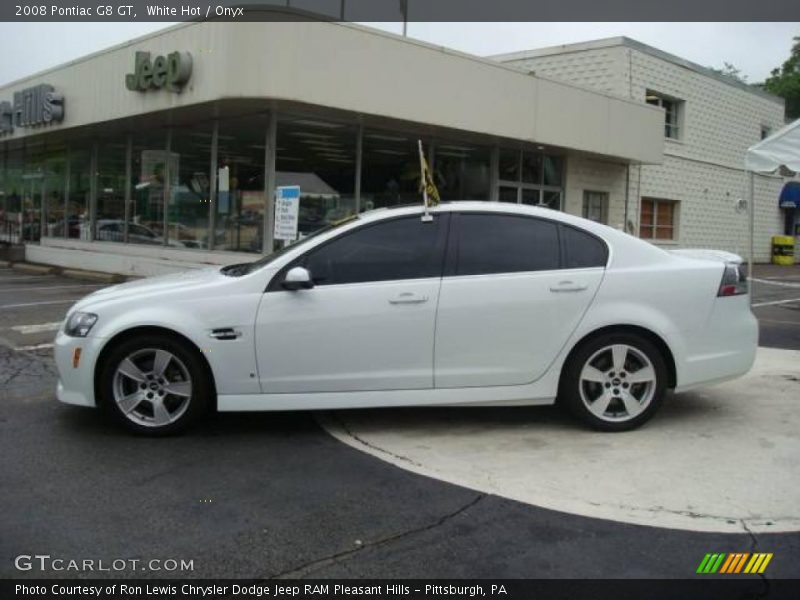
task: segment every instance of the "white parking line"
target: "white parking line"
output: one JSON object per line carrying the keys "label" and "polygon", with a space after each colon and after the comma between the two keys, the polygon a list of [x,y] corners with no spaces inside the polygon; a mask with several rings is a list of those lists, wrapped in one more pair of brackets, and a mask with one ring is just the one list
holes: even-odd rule
{"label": "white parking line", "polygon": [[50,322],[46,323],[25,325],[12,326],[10,329],[23,334],[32,334],[42,332],[58,330],[62,322]]}
{"label": "white parking line", "polygon": [[[33,287],[28,288],[22,287],[18,287],[11,289],[4,289],[0,288],[0,293],[10,292],[34,291],[78,288],[90,288],[105,287],[105,284],[77,284],[73,285],[55,286]],[[1,278],[0,282],[2,282]]]}
{"label": "white parking line", "polygon": [[800,288],[800,283],[791,283],[789,282],[772,280],[756,278],[750,278],[752,281],[765,284],[783,287],[796,288]]}
{"label": "white parking line", "polygon": [[40,344],[27,346],[14,347],[13,349],[16,351],[27,351],[53,348],[55,343],[44,343]]}
{"label": "white parking line", "polygon": [[26,307],[43,305],[64,304],[72,304],[76,302],[76,299],[69,299],[67,300],[58,300],[27,303],[16,304],[0,305],[0,309],[5,309]]}
{"label": "white parking line", "polygon": [[792,299],[780,300],[757,303],[752,304],[753,309],[754,308],[766,306],[779,305],[783,304],[796,303],[800,302],[800,298],[796,298]]}

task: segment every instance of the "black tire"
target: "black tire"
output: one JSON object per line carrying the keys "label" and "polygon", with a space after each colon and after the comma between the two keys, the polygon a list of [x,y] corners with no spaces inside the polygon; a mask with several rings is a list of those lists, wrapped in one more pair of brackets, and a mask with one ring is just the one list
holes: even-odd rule
{"label": "black tire", "polygon": [[[98,386],[98,404],[113,420],[134,433],[153,436],[162,436],[180,433],[201,417],[208,413],[212,406],[215,393],[212,379],[206,363],[195,348],[180,340],[165,334],[148,334],[128,338],[110,351],[100,367]],[[142,369],[135,374],[150,377],[156,372],[155,355],[165,356],[164,352],[172,356],[163,371],[162,385],[148,379],[141,382],[146,386],[139,392],[140,385],[137,379],[117,374],[119,367],[133,355],[135,365]],[[115,390],[120,397],[125,397],[126,389],[144,395],[127,414],[116,400]],[[159,424],[156,420],[156,402],[166,407],[170,420],[165,424]],[[181,391],[181,395],[170,393],[172,389]],[[151,392],[150,384],[159,387]],[[148,424],[148,412],[153,415]],[[183,405],[184,399],[188,399],[188,404]],[[149,359],[152,350],[153,359]],[[132,371],[126,366],[125,371]]]}
{"label": "black tire", "polygon": [[[627,431],[639,427],[651,418],[661,405],[667,389],[668,373],[665,359],[660,350],[648,339],[638,334],[626,332],[600,334],[584,342],[569,358],[562,372],[559,400],[572,414],[594,429],[609,432]],[[630,347],[626,353],[625,366],[620,374],[613,370],[614,351],[610,347]],[[582,372],[587,363],[604,376],[598,382],[582,379]],[[655,375],[653,383],[628,383],[625,379],[634,380],[649,376],[648,365]],[[603,403],[594,405],[601,397],[610,398],[604,411]],[[629,413],[627,403],[632,399],[636,401],[636,408]],[[594,412],[589,408],[596,405]],[[591,370],[591,377],[597,375]]]}

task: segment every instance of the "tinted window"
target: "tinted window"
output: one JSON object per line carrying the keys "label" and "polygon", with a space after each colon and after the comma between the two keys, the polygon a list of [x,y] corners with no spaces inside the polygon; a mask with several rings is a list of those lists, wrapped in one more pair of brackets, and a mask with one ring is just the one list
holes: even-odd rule
{"label": "tinted window", "polygon": [[467,275],[547,270],[559,268],[559,246],[558,229],[556,224],[545,220],[509,215],[475,214],[461,214],[458,219],[459,233],[456,267],[456,275]]}
{"label": "tinted window", "polygon": [[364,227],[313,250],[300,261],[310,272],[317,285],[327,285],[362,282],[434,277],[440,277],[443,258],[443,239],[440,234],[447,221],[438,216],[431,222],[422,222],[419,216],[391,220]]}
{"label": "tinted window", "polygon": [[562,235],[565,251],[565,263],[564,268],[574,268],[605,267],[607,260],[607,247],[601,240],[585,232],[565,225],[562,229]]}

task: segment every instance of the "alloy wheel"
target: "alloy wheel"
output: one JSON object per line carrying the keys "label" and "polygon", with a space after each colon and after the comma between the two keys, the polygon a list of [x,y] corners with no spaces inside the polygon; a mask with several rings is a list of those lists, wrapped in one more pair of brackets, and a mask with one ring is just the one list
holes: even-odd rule
{"label": "alloy wheel", "polygon": [[624,422],[635,418],[643,412],[653,400],[657,386],[656,371],[651,361],[641,350],[626,344],[614,344],[602,348],[593,354],[585,363],[580,373],[579,389],[580,397],[584,404],[593,415],[603,420],[613,422]]}
{"label": "alloy wheel", "polygon": [[188,369],[179,358],[167,350],[154,348],[145,348],[133,352],[119,363],[113,377],[113,390],[114,400],[121,413],[132,422],[147,427],[163,427],[178,420],[188,409],[192,395],[192,381]]}

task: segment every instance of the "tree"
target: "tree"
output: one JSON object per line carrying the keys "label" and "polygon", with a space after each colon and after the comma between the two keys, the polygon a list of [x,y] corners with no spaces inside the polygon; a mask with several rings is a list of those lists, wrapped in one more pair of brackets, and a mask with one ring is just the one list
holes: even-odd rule
{"label": "tree", "polygon": [[767,91],[785,99],[786,105],[786,117],[791,120],[800,118],[800,37],[793,37],[794,42],[789,57],[780,68],[774,69],[766,80],[764,86]]}
{"label": "tree", "polygon": [[719,69],[718,68],[710,67],[712,71],[739,81],[740,83],[747,84],[747,75],[742,74],[741,70],[731,63],[725,62],[723,64],[723,68]]}

